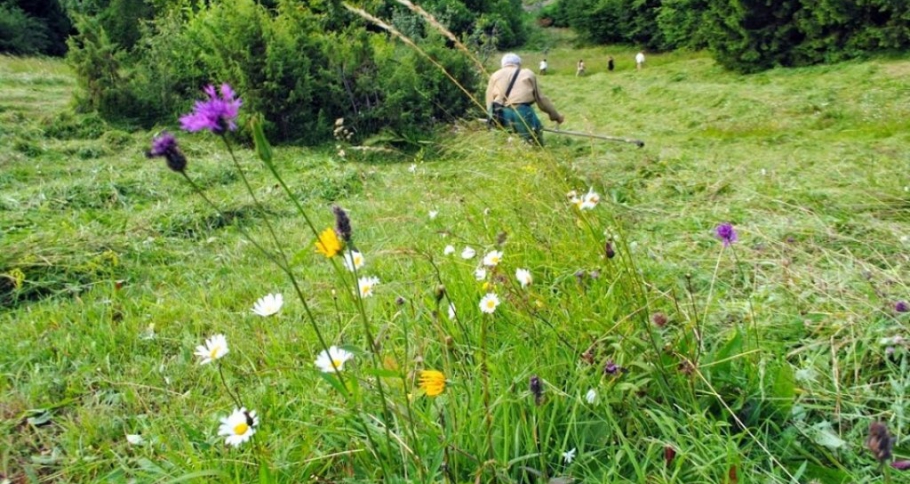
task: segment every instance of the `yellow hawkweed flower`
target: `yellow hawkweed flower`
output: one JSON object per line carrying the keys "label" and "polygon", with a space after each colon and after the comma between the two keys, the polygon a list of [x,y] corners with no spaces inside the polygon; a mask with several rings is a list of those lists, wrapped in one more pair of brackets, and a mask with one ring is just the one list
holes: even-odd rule
{"label": "yellow hawkweed flower", "polygon": [[422,370],[419,375],[419,387],[425,391],[426,395],[433,397],[440,395],[445,390],[445,376],[442,372],[434,370]]}
{"label": "yellow hawkweed flower", "polygon": [[341,251],[342,244],[333,228],[326,228],[319,236],[315,244],[317,252],[322,254],[329,258],[333,257]]}

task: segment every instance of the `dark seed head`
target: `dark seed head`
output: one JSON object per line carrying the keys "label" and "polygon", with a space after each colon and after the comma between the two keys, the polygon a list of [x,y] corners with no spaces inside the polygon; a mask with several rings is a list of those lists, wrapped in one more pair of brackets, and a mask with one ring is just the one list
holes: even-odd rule
{"label": "dark seed head", "polygon": [[668,322],[668,319],[666,315],[660,312],[658,312],[653,314],[651,320],[654,325],[660,328],[662,328],[666,326]]}
{"label": "dark seed head", "polygon": [[537,375],[531,375],[529,382],[529,387],[531,392],[534,396],[535,400],[535,404],[540,405],[542,398],[543,394],[543,390],[540,379]]}
{"label": "dark seed head", "polygon": [[335,231],[344,242],[349,243],[351,242],[352,234],[352,230],[350,220],[345,210],[336,205],[337,206],[333,206],[333,211],[336,221]]}
{"label": "dark seed head", "polygon": [[605,245],[605,254],[608,259],[611,259],[615,257],[615,251],[612,245],[612,241],[607,241]]}
{"label": "dark seed head", "polygon": [[891,458],[892,454],[893,439],[890,434],[885,424],[881,422],[873,422],[869,428],[869,434],[866,443],[867,447],[872,453],[875,458],[881,463],[883,463]]}
{"label": "dark seed head", "polygon": [[675,449],[671,445],[666,445],[664,451],[665,462],[667,466],[671,465],[676,455]]}

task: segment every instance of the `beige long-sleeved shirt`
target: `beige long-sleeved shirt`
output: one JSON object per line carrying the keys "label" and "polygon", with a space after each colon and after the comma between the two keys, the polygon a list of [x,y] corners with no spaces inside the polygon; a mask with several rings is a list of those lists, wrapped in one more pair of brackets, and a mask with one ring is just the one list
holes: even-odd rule
{"label": "beige long-sleeved shirt", "polygon": [[540,93],[534,73],[528,69],[521,69],[508,98],[505,100],[505,94],[512,76],[515,72],[516,66],[508,65],[492,74],[486,92],[486,104],[489,111],[493,101],[508,106],[512,105],[536,103],[540,109],[548,114],[551,121],[560,122],[563,118],[549,99]]}

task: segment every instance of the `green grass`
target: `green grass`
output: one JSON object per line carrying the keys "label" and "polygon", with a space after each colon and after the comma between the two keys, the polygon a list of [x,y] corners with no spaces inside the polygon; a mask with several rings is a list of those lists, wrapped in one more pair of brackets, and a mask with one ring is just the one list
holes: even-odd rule
{"label": "green grass", "polygon": [[[469,122],[459,123],[428,151],[380,160],[348,148],[345,159],[329,149],[276,148],[276,166],[319,230],[332,225],[333,203],[350,211],[358,248],[367,256],[364,272],[383,281],[363,307],[383,355],[372,363],[360,313],[331,263],[312,251],[313,235],[251,149],[237,151],[262,207],[251,200],[225,152],[212,135],[181,136],[191,176],[230,217],[221,218],[159,161],[142,156],[153,133],[119,131],[93,116],[65,114],[74,83],[62,63],[0,57],[0,322],[7,340],[0,359],[0,476],[15,482],[239,482],[370,481],[387,473],[389,481],[522,482],[560,476],[591,482],[727,482],[734,466],[741,482],[839,482],[883,482],[864,442],[870,421],[885,421],[898,438],[895,454],[906,459],[908,352],[902,341],[889,358],[881,339],[907,334],[907,315],[894,313],[893,303],[907,298],[910,221],[906,171],[910,141],[910,61],[888,59],[741,76],[724,72],[702,53],[649,54],[646,69],[636,73],[631,48],[574,48],[558,41],[547,55],[552,73],[539,79],[544,91],[568,117],[565,129],[643,139],[646,148],[547,134],[547,150],[535,150]],[[312,366],[321,348],[288,279],[241,236],[242,228],[271,248],[263,213],[278,232],[318,327],[331,344],[350,346],[359,353],[344,375],[361,390],[349,403]],[[234,408],[211,365],[200,366],[192,351],[214,333],[226,334],[231,350],[223,360],[227,379],[263,420],[252,442],[233,450],[217,436],[218,420]],[[473,278],[478,261],[458,257],[465,244],[483,253],[501,246],[505,262],[488,276],[489,289]],[[439,398],[414,396],[414,370],[442,369],[449,385]],[[280,291],[287,301],[281,313],[265,320],[249,312],[256,298]],[[595,211],[577,212],[565,195],[591,187],[603,196]],[[740,235],[732,249],[723,249],[712,230],[720,222],[732,222]],[[504,301],[493,316],[481,315],[477,303],[488,290]],[[535,283],[523,290],[513,279],[516,267],[531,269]],[[543,380],[544,398],[537,406],[528,384],[532,374]],[[392,421],[384,417],[375,381],[382,380]],[[609,359],[627,370],[613,376],[601,371]],[[602,255],[608,235],[619,254],[611,260]],[[536,67],[541,52],[522,52],[525,65]],[[588,76],[574,77],[577,58],[585,58]],[[649,322],[658,311],[670,320],[662,330]],[[126,434],[143,434],[146,445],[128,445]],[[617,72],[605,72],[606,55],[617,58]],[[574,447],[577,459],[567,466],[560,455]],[[459,310],[456,322],[445,316],[449,300]],[[389,444],[379,421],[390,422],[394,434]],[[663,458],[668,445],[677,451],[669,466]],[[599,396],[591,405],[583,397],[593,387]],[[448,243],[458,248],[454,256],[442,255]],[[441,282],[447,298],[434,297]]]}

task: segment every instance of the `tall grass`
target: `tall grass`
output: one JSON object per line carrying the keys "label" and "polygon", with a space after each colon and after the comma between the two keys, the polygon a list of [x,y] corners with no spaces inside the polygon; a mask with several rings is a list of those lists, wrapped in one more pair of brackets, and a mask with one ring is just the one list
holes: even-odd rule
{"label": "tall grass", "polygon": [[[372,163],[365,156],[276,147],[273,164],[317,230],[332,225],[331,205],[347,208],[367,264],[362,271],[381,279],[371,299],[348,298],[351,277],[313,250],[314,237],[253,150],[236,150],[257,205],[216,140],[201,136],[182,137],[194,179],[225,215],[219,216],[164,167],[141,158],[150,135],[50,137],[47,132],[68,94],[55,86],[27,82],[28,72],[2,63],[0,86],[25,85],[42,104],[2,94],[0,146],[8,153],[0,179],[1,271],[5,279],[2,323],[10,343],[0,359],[0,415],[4,416],[0,472],[11,480],[71,482],[300,482],[305,480],[534,481],[568,477],[591,482],[734,482],[875,482],[882,476],[863,444],[870,421],[884,420],[898,439],[895,455],[905,458],[906,410],[906,314],[895,312],[893,303],[906,298],[906,182],[900,176],[906,160],[906,61],[888,60],[741,76],[724,73],[699,53],[652,56],[641,73],[619,61],[618,72],[607,73],[596,60],[620,49],[554,47],[547,55],[552,74],[539,78],[543,89],[568,116],[567,129],[643,138],[645,149],[549,136],[545,152],[468,123],[452,127],[434,155]],[[360,412],[312,364],[322,347],[309,327],[304,302],[291,300],[293,286],[241,234],[268,242],[264,216],[289,251],[291,268],[315,322],[333,344],[357,350],[345,374],[358,382]],[[208,335],[227,335],[226,379],[262,417],[252,441],[234,450],[216,436],[218,420],[234,406],[210,368],[198,366],[192,350]],[[446,390],[438,397],[423,396],[415,383],[419,369],[438,369],[447,376]],[[249,311],[254,301],[270,291],[286,294],[280,314],[264,320]],[[565,195],[593,188],[603,199],[592,211],[579,211]],[[479,256],[501,248],[504,260],[479,281],[475,277]],[[733,222],[740,240],[726,250],[712,232],[720,222]],[[483,314],[477,303],[491,290],[503,301],[493,314]],[[515,269],[528,268],[535,280],[526,288],[515,280]],[[575,57],[586,59],[589,76],[574,78]],[[471,261],[459,257],[465,245],[479,253]],[[145,444],[128,444],[126,434],[142,434]],[[541,399],[532,393],[531,376],[541,381]],[[524,52],[525,64],[536,65],[538,52]],[[97,156],[79,159],[78,149],[96,149]]]}

